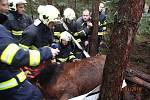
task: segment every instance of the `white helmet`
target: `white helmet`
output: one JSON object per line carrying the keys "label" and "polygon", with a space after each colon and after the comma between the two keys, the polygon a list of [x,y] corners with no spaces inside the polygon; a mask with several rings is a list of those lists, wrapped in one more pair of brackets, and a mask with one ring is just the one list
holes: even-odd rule
{"label": "white helmet", "polygon": [[72,38],[69,32],[65,31],[61,33],[60,36],[60,41],[63,40],[67,41],[71,41]]}
{"label": "white helmet", "polygon": [[66,8],[64,11],[63,16],[64,14],[64,18],[69,18],[67,19],[72,20],[76,18],[74,10],[70,8]]}
{"label": "white helmet", "polygon": [[13,10],[16,11],[16,5],[19,4],[26,4],[27,3],[26,0],[8,0],[9,6],[9,10]]}
{"label": "white helmet", "polygon": [[59,10],[54,6],[50,5],[40,5],[38,8],[39,18],[44,24],[48,26],[49,22],[55,22],[59,21],[58,18],[60,14]]}

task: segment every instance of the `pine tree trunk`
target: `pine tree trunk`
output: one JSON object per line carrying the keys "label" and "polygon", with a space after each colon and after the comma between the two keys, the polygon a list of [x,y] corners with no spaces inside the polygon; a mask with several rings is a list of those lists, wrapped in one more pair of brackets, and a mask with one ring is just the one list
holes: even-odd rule
{"label": "pine tree trunk", "polygon": [[150,13],[150,7],[149,5],[148,13]]}
{"label": "pine tree trunk", "polygon": [[53,0],[47,0],[47,2],[49,5],[53,4]]}
{"label": "pine tree trunk", "polygon": [[30,11],[32,19],[34,19],[33,8],[33,4],[32,6],[33,2],[32,0],[29,0]]}
{"label": "pine tree trunk", "polygon": [[75,10],[76,8],[76,0],[68,0],[68,7],[69,7]]}
{"label": "pine tree trunk", "polygon": [[99,100],[119,100],[121,95],[121,88],[124,77],[124,73],[125,69],[128,65],[129,60],[129,56],[131,49],[133,45],[134,39],[138,29],[139,22],[141,18],[143,12],[145,0],[120,0],[118,4],[119,4],[117,17],[115,21],[113,31],[111,36],[110,51],[108,55],[107,56],[105,65],[104,70],[102,84],[101,88],[101,92]]}
{"label": "pine tree trunk", "polygon": [[92,3],[92,18],[93,28],[90,40],[90,54],[91,56],[95,56],[97,52],[97,50],[96,52],[98,42],[97,41],[98,27],[99,13],[99,0],[93,0]]}

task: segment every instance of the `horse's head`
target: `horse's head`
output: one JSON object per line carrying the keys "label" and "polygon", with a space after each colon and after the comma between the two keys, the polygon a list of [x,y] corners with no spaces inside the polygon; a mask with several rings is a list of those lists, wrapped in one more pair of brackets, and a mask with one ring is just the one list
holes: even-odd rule
{"label": "horse's head", "polygon": [[53,82],[53,81],[58,74],[63,70],[63,64],[58,64],[47,63],[43,64],[44,68],[41,69],[43,70],[41,70],[39,75],[38,76],[39,83],[42,85],[43,84],[47,84]]}

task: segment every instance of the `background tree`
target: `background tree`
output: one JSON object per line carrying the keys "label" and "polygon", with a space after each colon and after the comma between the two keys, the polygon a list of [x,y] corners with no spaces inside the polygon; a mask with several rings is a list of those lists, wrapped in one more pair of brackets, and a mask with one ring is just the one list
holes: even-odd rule
{"label": "background tree", "polygon": [[99,100],[120,100],[122,81],[123,83],[124,76],[123,74],[125,69],[128,65],[129,60],[129,56],[131,49],[132,48],[134,39],[137,32],[140,20],[142,16],[144,5],[145,4],[144,0],[121,0],[118,2],[118,6],[119,6],[117,11],[114,25],[112,35],[111,33],[110,51],[107,56],[106,62],[104,68],[103,79],[102,81],[101,92]]}
{"label": "background tree", "polygon": [[53,0],[47,0],[47,4],[50,4],[48,5],[53,4]]}
{"label": "background tree", "polygon": [[96,52],[97,48],[98,40],[97,42],[98,38],[97,40],[98,35],[97,37],[98,32],[98,28],[99,14],[99,0],[92,0],[92,17],[93,27],[92,34],[90,40],[90,54],[91,56],[95,56],[97,54],[97,50]]}

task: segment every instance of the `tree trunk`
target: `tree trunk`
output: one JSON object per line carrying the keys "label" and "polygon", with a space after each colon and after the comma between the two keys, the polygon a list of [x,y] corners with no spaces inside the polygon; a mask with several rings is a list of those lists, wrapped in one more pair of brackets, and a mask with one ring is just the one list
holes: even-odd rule
{"label": "tree trunk", "polygon": [[149,5],[148,13],[150,13],[150,7]]}
{"label": "tree trunk", "polygon": [[133,45],[134,39],[138,29],[139,22],[141,18],[144,7],[145,0],[120,0],[118,4],[119,4],[117,17],[115,21],[113,31],[111,36],[110,51],[108,55],[107,56],[103,74],[102,86],[101,87],[101,92],[99,100],[119,100],[120,98],[122,88],[121,90],[121,88],[124,77],[124,73],[125,69],[128,65],[129,59],[129,54]]}
{"label": "tree trunk", "polygon": [[92,3],[92,22],[94,27],[93,28],[90,40],[90,54],[91,56],[95,56],[97,52],[96,48],[97,50],[97,43],[98,45],[97,39],[98,41],[97,37],[98,31],[98,27],[99,13],[99,0],[93,0]]}
{"label": "tree trunk", "polygon": [[53,0],[47,0],[47,2],[49,5],[53,4]]}
{"label": "tree trunk", "polygon": [[75,0],[74,4],[75,2],[74,6],[74,10],[76,13],[77,1],[78,0]]}
{"label": "tree trunk", "polygon": [[33,2],[32,0],[29,0],[30,11],[32,19],[34,19],[34,17],[33,14],[34,16],[33,11],[33,4],[32,6]]}
{"label": "tree trunk", "polygon": [[75,10],[76,8],[76,0],[68,0],[68,7],[69,7]]}

